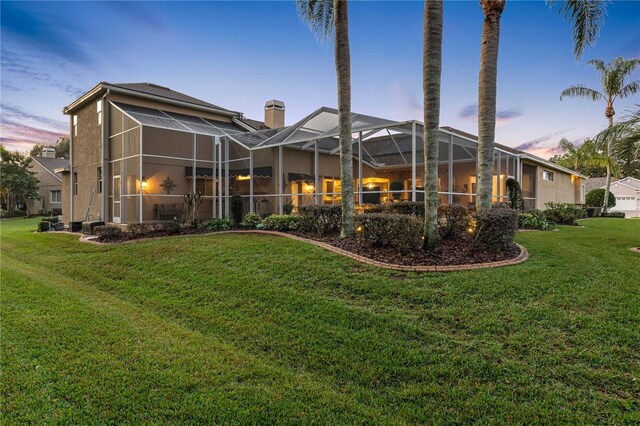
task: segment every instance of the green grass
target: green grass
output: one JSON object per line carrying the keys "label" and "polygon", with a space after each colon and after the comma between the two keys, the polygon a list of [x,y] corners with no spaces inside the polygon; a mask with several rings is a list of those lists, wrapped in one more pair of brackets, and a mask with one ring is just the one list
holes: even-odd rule
{"label": "green grass", "polygon": [[506,268],[444,274],[406,274],[370,268],[308,244],[275,237],[252,235],[212,235],[168,238],[108,247],[80,243],[74,235],[33,233],[37,220],[16,219],[0,222],[1,270],[2,424],[27,423],[311,423],[547,423],[640,423],[640,256],[627,249],[640,245],[640,222],[617,219],[591,219],[580,222],[587,227],[562,227],[560,231],[520,233],[517,240],[528,248],[532,256],[525,264]]}

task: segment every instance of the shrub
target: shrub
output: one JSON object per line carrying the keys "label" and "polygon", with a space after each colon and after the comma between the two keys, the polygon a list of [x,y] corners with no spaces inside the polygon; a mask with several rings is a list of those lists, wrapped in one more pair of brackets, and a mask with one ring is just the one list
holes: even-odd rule
{"label": "shrub", "polygon": [[551,230],[556,228],[556,225],[545,217],[544,213],[538,210],[534,210],[529,212],[524,213],[520,213],[518,219],[518,228],[522,229]]}
{"label": "shrub", "polygon": [[241,223],[243,218],[243,201],[241,196],[237,194],[233,194],[231,198],[230,206],[231,214],[231,218],[234,226],[238,227]]}
{"label": "shrub", "polygon": [[48,222],[51,224],[59,223],[57,222],[59,221],[57,217],[44,217],[40,220]]}
{"label": "shrub", "polygon": [[292,214],[294,206],[290,203],[288,203],[283,205],[283,211],[284,215],[288,215]]}
{"label": "shrub", "polygon": [[46,232],[50,230],[51,224],[50,222],[46,221],[40,221],[38,224],[38,232]]}
{"label": "shrub", "polygon": [[453,204],[451,205],[443,205],[438,208],[438,219],[440,226],[440,235],[445,239],[459,237],[467,233],[470,223],[471,216],[468,209],[458,204]]}
{"label": "shrub", "polygon": [[81,222],[81,232],[87,235],[93,235],[94,233],[95,227],[100,226],[106,224],[102,221],[94,221],[90,222]]}
{"label": "shrub", "polygon": [[340,205],[310,205],[308,206],[302,206],[298,208],[298,211],[300,219],[300,229],[306,232],[310,232],[319,235],[325,235],[339,232],[341,227],[341,214],[342,210]]}
{"label": "shrub", "polygon": [[625,214],[624,212],[614,211],[612,212],[603,212],[599,215],[602,217],[619,218],[625,218]]}
{"label": "shrub", "polygon": [[95,227],[95,233],[100,240],[107,241],[111,241],[121,238],[122,232],[120,228],[116,226],[110,225],[103,225]]}
{"label": "shrub", "polygon": [[545,204],[546,208],[543,215],[550,221],[562,225],[576,225],[576,220],[587,216],[585,211],[569,203],[561,203],[549,202]]}
{"label": "shrub", "polygon": [[3,210],[0,217],[5,218],[24,217],[26,216],[26,211],[20,210],[11,210],[5,211]]}
{"label": "shrub", "polygon": [[383,213],[384,207],[382,204],[360,204],[355,206],[355,212],[359,214],[364,213]]}
{"label": "shrub", "polygon": [[249,213],[245,215],[243,224],[247,227],[252,228],[256,228],[262,221],[262,219],[260,215],[255,213]]}
{"label": "shrub", "polygon": [[[589,207],[604,207],[604,197],[605,189],[601,188],[597,188],[599,189],[594,189],[588,192],[585,197],[585,205]],[[608,208],[615,207],[616,203],[615,195],[609,192],[608,199]]]}
{"label": "shrub", "polygon": [[300,216],[290,215],[271,215],[265,219],[262,223],[264,229],[278,231],[287,231],[294,230],[298,229],[300,220]]}
{"label": "shrub", "polygon": [[159,226],[159,230],[163,231],[169,235],[173,235],[179,233],[182,229],[181,225],[177,222],[173,221],[170,221],[166,222],[161,222]]}
{"label": "shrub", "polygon": [[478,246],[486,249],[499,251],[507,248],[513,244],[518,228],[518,214],[516,210],[510,208],[496,207],[474,213],[475,224],[474,235],[475,239],[474,246]]}
{"label": "shrub", "polygon": [[523,211],[524,205],[521,188],[519,182],[515,179],[510,177],[506,181],[506,185],[510,207],[518,211]]}
{"label": "shrub", "polygon": [[217,231],[230,229],[233,225],[232,221],[228,218],[213,218],[209,220],[205,226],[206,229]]}
{"label": "shrub", "polygon": [[413,215],[376,213],[366,213],[356,216],[356,228],[358,240],[363,244],[370,247],[391,247],[397,250],[399,254],[405,254],[411,251],[421,249],[422,241],[422,221]]}
{"label": "shrub", "polygon": [[127,226],[127,233],[130,238],[135,238],[144,236],[150,234],[154,229],[154,225],[150,223],[146,222],[140,223],[132,223]]}
{"label": "shrub", "polygon": [[400,202],[392,203],[385,204],[383,208],[383,213],[396,214],[414,215],[420,217],[424,217],[425,211],[423,202],[401,201]]}
{"label": "shrub", "polygon": [[62,215],[62,209],[60,208],[52,208],[50,214],[53,216],[58,216]]}

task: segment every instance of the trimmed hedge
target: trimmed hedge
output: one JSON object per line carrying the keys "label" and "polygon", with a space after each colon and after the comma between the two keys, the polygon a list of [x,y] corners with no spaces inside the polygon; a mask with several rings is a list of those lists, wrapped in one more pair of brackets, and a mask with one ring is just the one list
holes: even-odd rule
{"label": "trimmed hedge", "polygon": [[566,203],[549,202],[545,204],[546,209],[544,212],[544,216],[550,221],[562,225],[575,225],[577,220],[587,216],[587,211],[577,207],[574,204]]}
{"label": "trimmed hedge", "polygon": [[621,218],[625,218],[625,213],[623,212],[616,211],[612,212],[602,212],[599,217]]}
{"label": "trimmed hedge", "polygon": [[506,181],[506,185],[510,207],[518,211],[523,211],[524,207],[524,202],[521,189],[519,182],[515,179],[510,177]]}
{"label": "trimmed hedge", "polygon": [[414,215],[420,217],[424,217],[425,213],[425,207],[423,202],[402,201],[383,205],[383,213],[393,214],[397,214]]}
{"label": "trimmed hedge", "polygon": [[56,217],[44,217],[40,220],[45,221],[51,223],[52,225],[58,223],[59,219]]}
{"label": "trimmed hedge", "polygon": [[298,207],[298,212],[300,219],[299,227],[302,231],[314,233],[322,236],[339,232],[341,227],[341,214],[342,210],[340,205],[310,205]]}
{"label": "trimmed hedge", "polygon": [[399,254],[405,254],[411,251],[420,250],[422,245],[422,221],[413,215],[399,214],[367,213],[356,216],[356,228],[358,240],[363,244],[370,247],[391,247],[397,250]]}
{"label": "trimmed hedge", "polygon": [[[592,207],[604,207],[604,197],[605,189],[601,188],[597,188],[590,191],[586,194],[585,199],[585,206]],[[615,207],[616,203],[615,195],[611,192],[609,192],[608,201],[608,208]]]}
{"label": "trimmed hedge", "polygon": [[438,206],[438,218],[440,234],[443,239],[456,238],[466,234],[468,231],[471,219],[471,215],[469,211],[466,207],[457,204]]}
{"label": "trimmed hedge", "polygon": [[474,245],[483,248],[491,250],[503,250],[511,246],[514,242],[518,227],[518,213],[515,209],[501,207],[493,208],[476,212],[474,215],[475,224],[474,235],[475,238]]}
{"label": "trimmed hedge", "polygon": [[122,234],[122,230],[119,227],[111,225],[104,225],[95,227],[95,233],[101,240],[106,241],[112,241],[120,238]]}
{"label": "trimmed hedge", "polygon": [[272,215],[263,220],[262,225],[263,229],[278,231],[286,231],[295,230],[299,228],[300,220],[301,220],[300,216],[292,215]]}
{"label": "trimmed hedge", "polygon": [[40,221],[38,224],[38,232],[45,232],[50,231],[51,227],[51,223],[48,221]]}
{"label": "trimmed hedge", "polygon": [[26,211],[22,210],[9,210],[7,211],[4,210],[0,211],[0,217],[4,218],[25,217],[27,216]]}

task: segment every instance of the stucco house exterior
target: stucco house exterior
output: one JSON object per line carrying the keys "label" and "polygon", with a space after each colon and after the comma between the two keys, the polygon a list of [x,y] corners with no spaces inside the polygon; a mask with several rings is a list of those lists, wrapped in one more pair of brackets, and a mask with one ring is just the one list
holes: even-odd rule
{"label": "stucco house exterior", "polygon": [[640,217],[640,180],[632,177],[627,177],[615,181],[610,184],[610,190],[614,195],[616,199],[616,205],[609,211],[615,211],[624,212],[626,217],[631,218]]}
{"label": "stucco house exterior", "polygon": [[[102,82],[63,109],[70,119],[71,148],[70,169],[63,173],[63,221],[102,220],[115,223],[133,223],[158,219],[183,218],[183,194],[190,192],[204,194],[199,216],[203,219],[228,215],[231,194],[241,194],[246,211],[266,215],[308,204],[340,203],[340,181],[337,110],[323,106],[291,126],[285,126],[285,105],[279,100],[266,101],[264,122],[248,119],[242,114],[151,83],[113,84]],[[398,121],[352,113],[354,186],[356,203],[382,203],[423,199],[423,124],[416,120]],[[544,208],[545,202],[554,201],[582,204],[584,200],[584,176],[527,153],[501,145],[495,145],[494,202],[506,202],[506,179],[511,176],[521,183],[527,208]],[[439,190],[441,203],[475,204],[477,137],[452,128],[442,127],[440,133]]]}
{"label": "stucco house exterior", "polygon": [[61,211],[63,207],[62,198],[62,174],[55,171],[69,167],[69,160],[63,159],[55,158],[55,153],[53,149],[44,148],[42,156],[33,156],[30,165],[31,172],[35,172],[35,176],[38,180],[38,193],[40,197],[39,204],[39,209],[41,213],[49,213],[57,209]]}

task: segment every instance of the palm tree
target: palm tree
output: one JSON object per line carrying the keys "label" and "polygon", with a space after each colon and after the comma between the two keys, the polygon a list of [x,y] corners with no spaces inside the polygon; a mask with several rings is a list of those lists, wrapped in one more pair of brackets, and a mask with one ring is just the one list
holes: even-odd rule
{"label": "palm tree", "polygon": [[[493,153],[495,141],[496,92],[497,78],[497,65],[500,25],[500,19],[507,0],[480,0],[484,16],[484,21],[482,33],[478,99],[478,169],[476,206],[478,210],[491,208],[493,174]],[[547,0],[547,4],[552,8],[559,4],[558,10],[564,19],[570,21],[573,27],[574,49],[574,54],[577,59],[581,57],[586,47],[592,45],[596,40],[606,8],[606,2],[602,0],[573,0],[563,1]]]}
{"label": "palm tree", "polygon": [[[589,99],[595,101],[606,101],[605,116],[607,118],[609,127],[613,127],[613,118],[615,114],[614,105],[615,100],[624,98],[636,93],[640,90],[640,80],[633,81],[625,85],[625,78],[631,75],[640,63],[640,59],[636,59],[626,60],[622,57],[618,57],[606,64],[600,59],[593,59],[587,63],[595,69],[599,76],[601,84],[601,92],[597,90],[589,88],[583,85],[572,86],[562,91],[560,98],[561,100],[565,97],[579,97]],[[611,180],[612,171],[609,162],[607,166],[603,211],[607,212],[608,204],[608,197]],[[606,145],[606,155],[612,158],[614,154],[613,150],[614,144],[612,138],[608,138]]]}
{"label": "palm tree", "polygon": [[602,146],[608,146],[609,143],[613,144],[613,150],[615,155],[622,163],[622,169],[624,176],[640,177],[640,168],[637,163],[640,163],[640,104],[636,104],[635,111],[631,111],[620,121],[600,132],[595,138],[595,142]]}
{"label": "palm tree", "polygon": [[319,39],[327,41],[334,35],[334,53],[337,81],[339,128],[339,136],[341,175],[341,195],[342,215],[341,238],[353,237],[355,231],[354,194],[352,148],[351,115],[350,51],[348,29],[348,5],[347,0],[297,0],[296,4],[300,18],[306,22]]}
{"label": "palm tree", "polygon": [[424,160],[425,166],[424,179],[425,201],[424,248],[428,250],[435,250],[439,248],[438,220],[437,216],[438,198],[438,176],[439,144],[438,140],[439,130],[440,100],[441,70],[442,60],[441,56],[443,23],[443,0],[425,0],[424,15],[423,56],[424,123]]}

